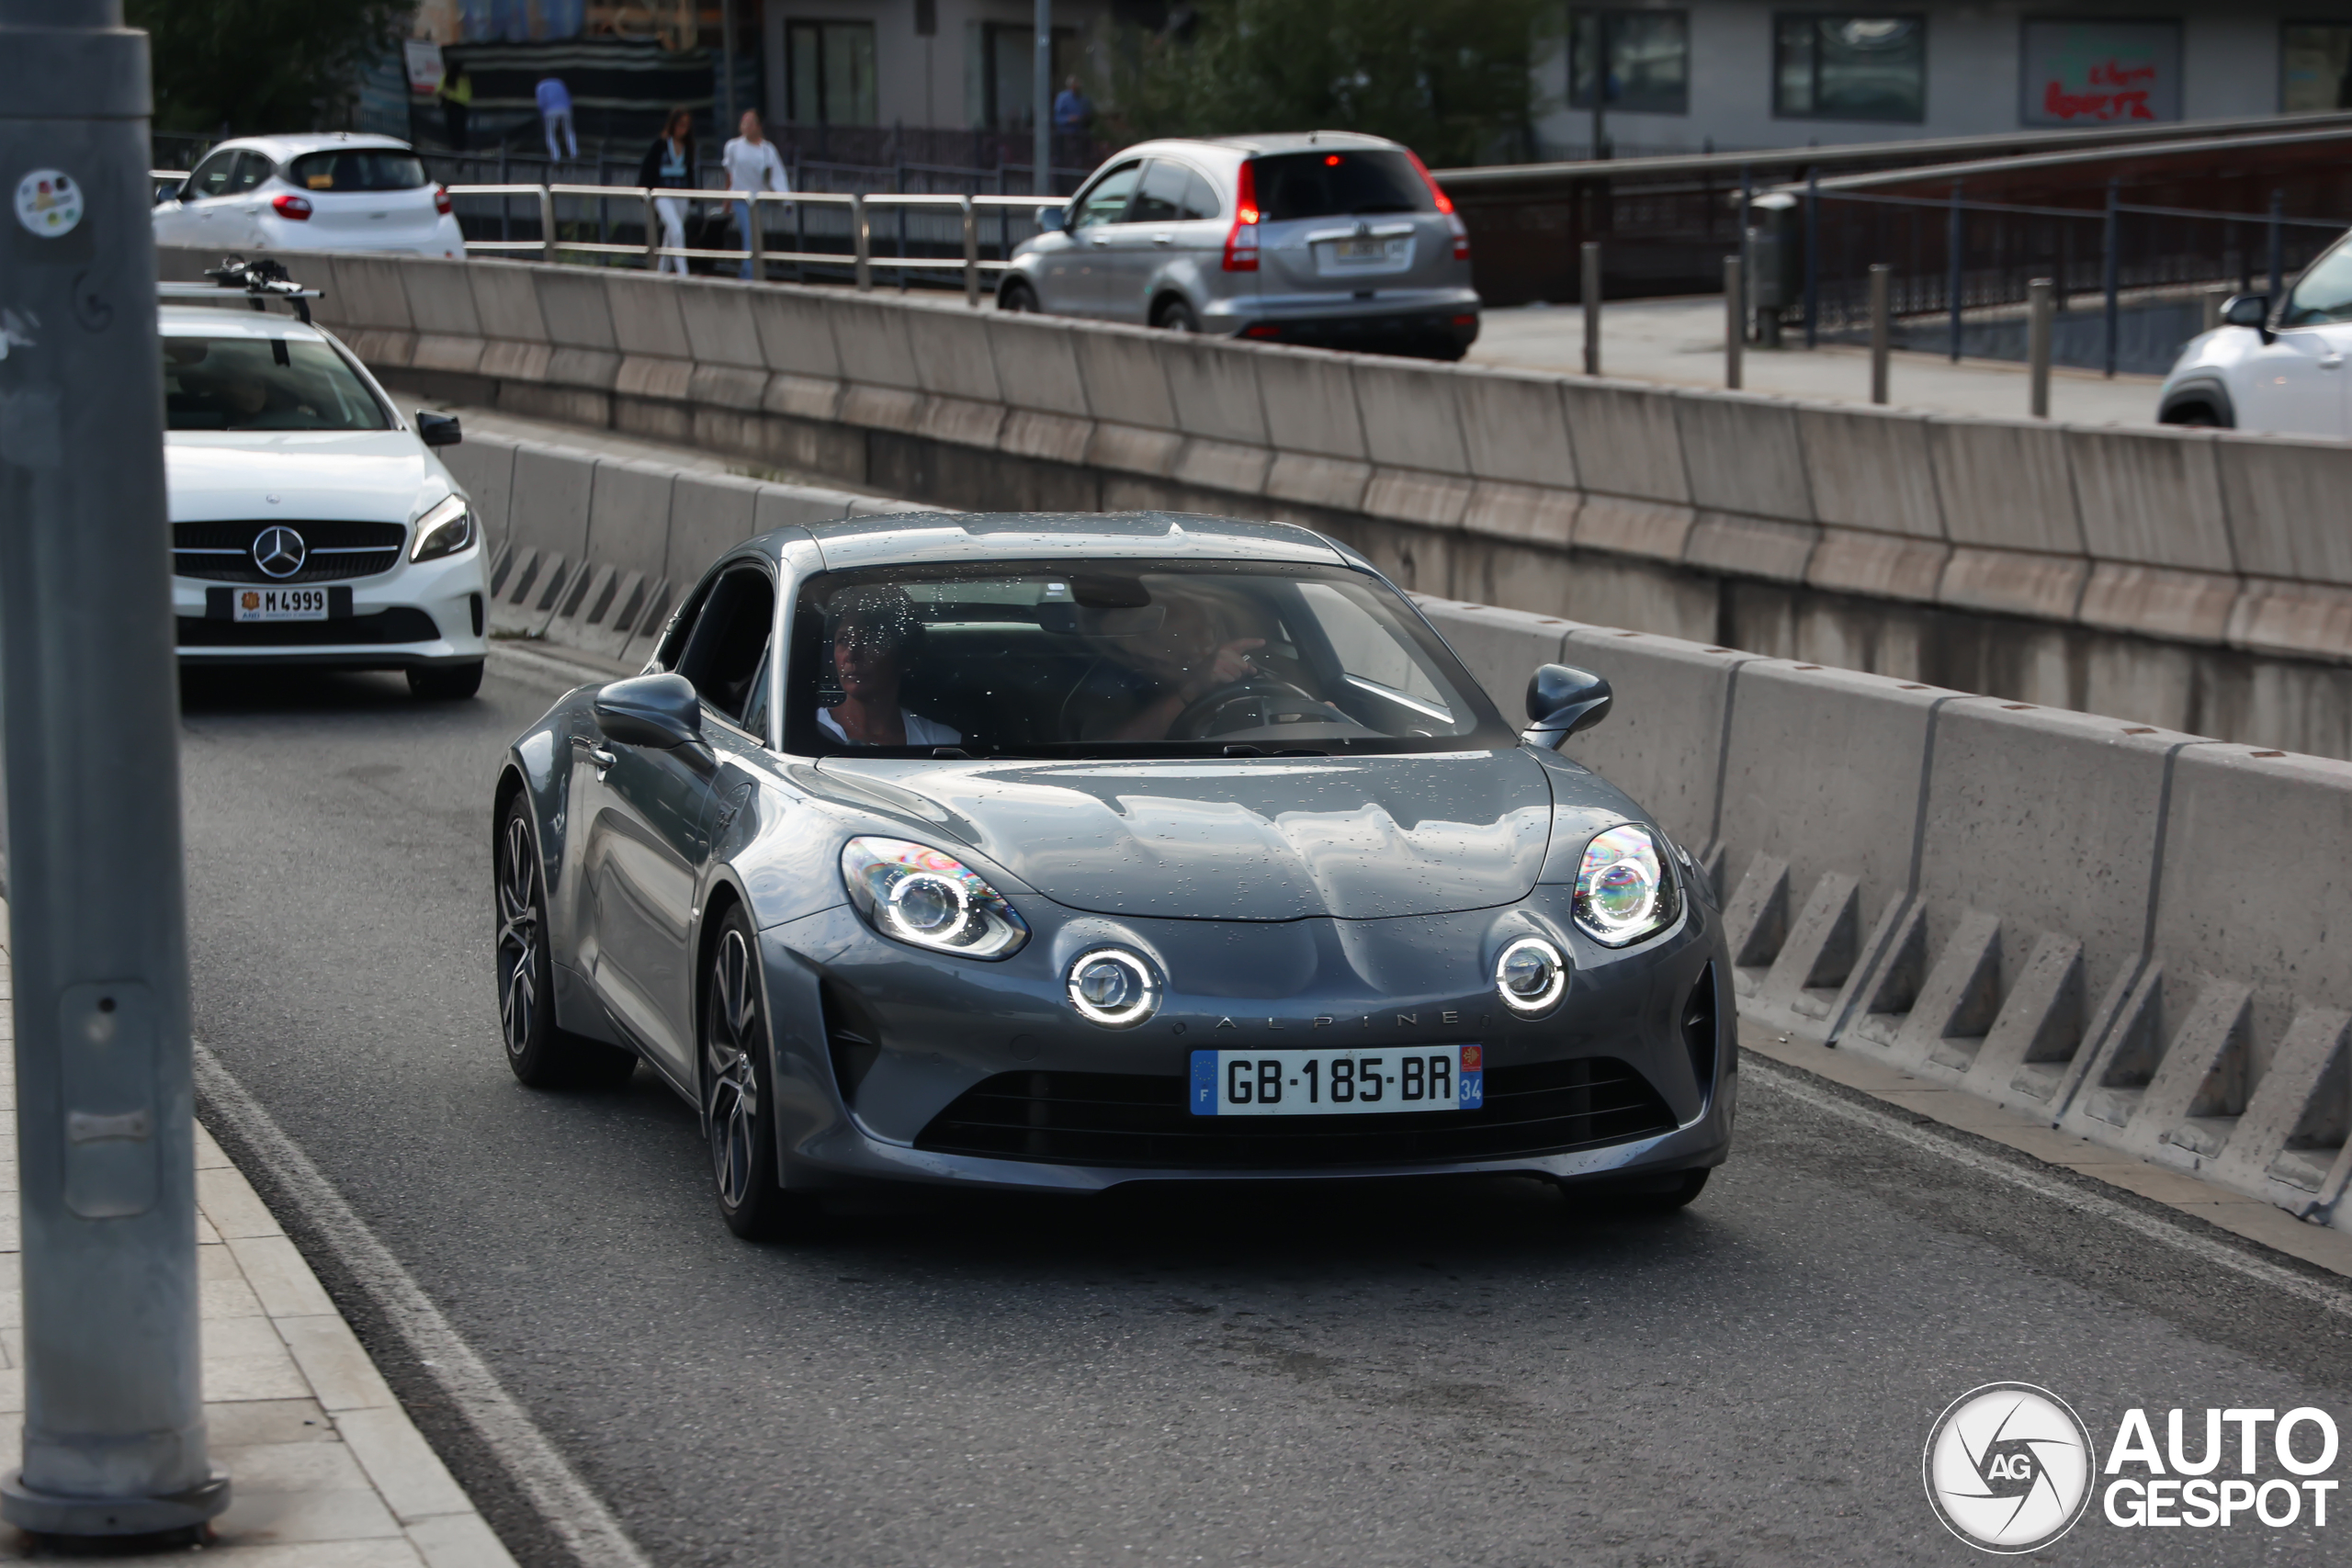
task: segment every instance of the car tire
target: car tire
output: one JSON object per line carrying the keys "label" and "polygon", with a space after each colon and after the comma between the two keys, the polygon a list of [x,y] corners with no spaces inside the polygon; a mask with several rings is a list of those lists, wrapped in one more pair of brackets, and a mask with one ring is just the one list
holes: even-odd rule
{"label": "car tire", "polygon": [[714,1189],[721,1217],[733,1235],[748,1240],[770,1240],[804,1229],[808,1197],[786,1191],[778,1177],[772,1030],[760,970],[758,938],[741,905],[735,905],[723,917],[705,964],[697,1030],[704,1122],[710,1147]]}
{"label": "car tire", "polygon": [[1004,311],[1035,313],[1040,310],[1038,299],[1033,288],[1025,282],[1016,278],[1007,281],[1000,289],[998,297],[998,308]]}
{"label": "car tire", "polygon": [[629,1050],[559,1029],[554,1017],[552,971],[543,880],[527,795],[517,793],[501,819],[494,847],[494,908],[498,921],[494,949],[502,1033],[509,1067],[523,1084],[537,1089],[617,1087],[630,1077],[638,1059]]}
{"label": "car tire", "polygon": [[411,668],[407,671],[407,681],[413,694],[421,700],[460,700],[473,697],[479,691],[484,674],[484,660],[462,665]]}
{"label": "car tire", "polygon": [[1198,317],[1187,301],[1180,298],[1171,298],[1159,303],[1153,311],[1151,324],[1157,328],[1184,333],[1197,333],[1201,329]]}

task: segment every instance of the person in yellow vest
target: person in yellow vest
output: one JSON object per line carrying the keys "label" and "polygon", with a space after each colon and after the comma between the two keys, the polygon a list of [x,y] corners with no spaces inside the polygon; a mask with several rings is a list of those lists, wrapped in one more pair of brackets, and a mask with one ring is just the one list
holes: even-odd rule
{"label": "person in yellow vest", "polygon": [[438,94],[442,101],[447,137],[453,151],[463,152],[467,146],[469,109],[474,95],[469,75],[460,68],[450,73],[445,73]]}

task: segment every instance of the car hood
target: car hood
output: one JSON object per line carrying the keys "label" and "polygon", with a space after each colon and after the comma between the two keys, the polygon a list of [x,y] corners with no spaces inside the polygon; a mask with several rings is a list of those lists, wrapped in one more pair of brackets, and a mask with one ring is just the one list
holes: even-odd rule
{"label": "car hood", "polygon": [[969,845],[1044,896],[1074,909],[1108,915],[1269,921],[1319,916],[1363,919],[1446,913],[1516,902],[1533,888],[1544,863],[1554,809],[1544,770],[1523,751],[1460,753],[1263,760],[1010,761],[982,765],[834,758],[822,764],[831,783],[865,795],[864,803],[917,818]]}
{"label": "car hood", "polygon": [[237,520],[280,514],[288,518],[405,522],[452,488],[447,475],[408,431],[374,432],[174,433],[165,441],[170,516],[175,522]]}

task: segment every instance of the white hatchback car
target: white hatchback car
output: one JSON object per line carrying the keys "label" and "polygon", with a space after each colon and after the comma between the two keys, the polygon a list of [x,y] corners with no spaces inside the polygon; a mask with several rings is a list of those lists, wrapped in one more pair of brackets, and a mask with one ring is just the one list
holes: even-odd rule
{"label": "white hatchback car", "polygon": [[421,161],[408,145],[391,138],[349,132],[243,138],[213,148],[174,194],[153,209],[157,243],[220,251],[339,251],[393,252],[453,258],[465,256],[464,241],[447,193],[428,177]]}
{"label": "white hatchback car", "polygon": [[2266,294],[2237,295],[2223,305],[2223,326],[2190,341],[2169,373],[2159,394],[2159,420],[2165,423],[2217,426],[2259,433],[2352,437],[2352,233],[2321,254],[2293,283],[2276,310]]}
{"label": "white hatchback car", "polygon": [[420,411],[411,423],[346,348],[324,331],[284,317],[204,306],[165,306],[160,310],[177,653],[184,664],[294,665],[404,671],[413,692],[424,698],[469,698],[482,680],[487,587],[482,536],[465,492],[430,448],[458,442],[458,420]]}

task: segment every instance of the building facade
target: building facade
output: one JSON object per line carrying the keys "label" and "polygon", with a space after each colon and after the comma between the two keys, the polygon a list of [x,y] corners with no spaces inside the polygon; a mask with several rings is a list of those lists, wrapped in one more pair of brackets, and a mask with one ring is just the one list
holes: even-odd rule
{"label": "building facade", "polygon": [[[781,126],[896,126],[1017,132],[1034,125],[1035,9],[1028,0],[765,0],[762,12],[766,116]],[[1054,14],[1055,89],[1102,48],[1113,7],[1109,0],[1055,0]]]}
{"label": "building facade", "polygon": [[1942,0],[1873,8],[1747,0],[1623,0],[1611,6],[1570,6],[1566,30],[1544,50],[1537,69],[1547,103],[1535,137],[1544,157],[1589,156],[1596,66],[1608,62],[1601,132],[1617,155],[1858,142],[2149,121],[2250,118],[2352,107],[2352,6],[2340,0],[1992,0],[1960,5]]}

